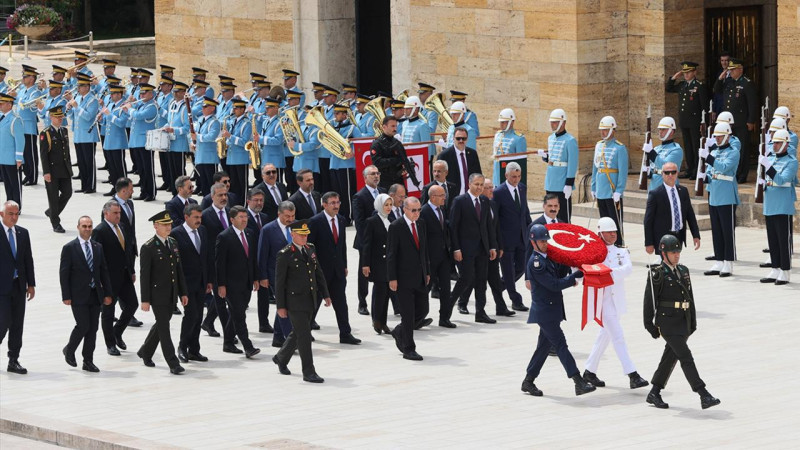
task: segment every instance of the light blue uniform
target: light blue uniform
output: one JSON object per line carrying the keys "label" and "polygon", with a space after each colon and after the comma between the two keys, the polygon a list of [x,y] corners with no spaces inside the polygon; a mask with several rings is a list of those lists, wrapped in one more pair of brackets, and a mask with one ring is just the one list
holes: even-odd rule
{"label": "light blue uniform", "polygon": [[[17,89],[17,100],[15,103],[19,115],[22,120],[25,134],[38,135],[38,111],[34,99],[41,97],[44,101],[44,92],[40,90],[34,85],[29,88],[21,85]],[[20,106],[24,103],[30,103],[23,108]]]}
{"label": "light blue uniform", "polygon": [[[464,120],[475,132],[476,139],[479,135],[479,127],[477,115],[471,110],[467,109],[466,116]],[[472,132],[469,134],[472,135]]]}
{"label": "light blue uniform", "polygon": [[[358,128],[349,122],[349,120],[346,120],[340,124],[335,121],[329,122],[345,140],[346,139],[362,137],[362,134]],[[355,158],[342,159],[337,157],[331,157],[330,168],[331,170],[344,169],[355,169]],[[353,145],[351,143],[351,151],[354,153]],[[323,149],[323,153],[328,151]]]}
{"label": "light blue uniform", "polygon": [[250,164],[250,160],[248,152],[244,148],[247,142],[252,140],[252,134],[251,121],[244,115],[238,118],[233,117],[229,118],[227,122],[228,130],[232,136],[227,139],[228,147],[226,161],[228,166],[235,165],[245,165]]}
{"label": "light blue uniform", "polygon": [[233,102],[232,104],[232,98],[226,101],[219,99],[219,106],[217,106],[217,111],[216,115],[218,120],[227,120],[226,118],[232,114],[232,110]]}
{"label": "light blue uniform", "polygon": [[172,93],[164,94],[160,92],[156,97],[156,101],[159,107],[159,114],[156,123],[156,128],[160,128],[166,126],[168,122],[168,118],[169,106],[172,101],[174,97]]}
{"label": "light blue uniform", "polygon": [[471,127],[468,123],[462,122],[458,124],[451,125],[448,130],[445,142],[445,148],[450,147],[454,145],[454,135],[455,129],[461,127],[465,128],[468,132],[467,147],[474,149],[477,149],[477,130]]}
{"label": "light blue uniform", "polygon": [[358,126],[363,136],[374,136],[374,127],[373,125],[376,120],[375,116],[369,112],[362,113],[356,113],[355,115]]}
{"label": "light blue uniform", "polygon": [[267,163],[271,163],[277,168],[282,169],[286,167],[285,160],[286,148],[284,135],[279,124],[279,114],[272,117],[264,116],[259,139],[262,153],[261,158],[262,162],[262,166]]}
{"label": "light blue uniform", "polygon": [[[406,144],[408,143],[430,141],[432,140],[431,134],[432,130],[421,116],[415,117],[417,118],[407,120],[404,124],[402,132],[400,135],[402,143]],[[436,151],[434,144],[428,144],[430,161],[434,156]]]}
{"label": "light blue uniform", "polygon": [[173,128],[173,132],[170,136],[170,143],[169,152],[189,152],[189,136],[190,134],[187,107],[185,100],[178,101],[172,100],[169,105],[167,115],[167,126]]}
{"label": "light blue uniform", "polygon": [[317,137],[319,129],[315,126],[307,126],[303,120],[301,127],[305,143],[295,143],[295,151],[302,151],[302,154],[294,157],[293,170],[295,173],[303,169],[309,169],[315,173],[319,173],[319,153],[328,151],[322,149],[320,142]]}
{"label": "light blue uniform", "polygon": [[548,165],[546,170],[544,186],[546,192],[562,192],[566,184],[573,188],[578,166],[579,151],[576,139],[570,134],[565,131],[558,133],[552,133],[548,138],[548,154],[544,160]]}
{"label": "light blue uniform", "polygon": [[131,124],[130,141],[130,148],[144,148],[146,141],[146,135],[147,131],[155,129],[155,124],[158,114],[158,108],[155,102],[151,100],[152,101],[136,103],[129,112]]}
{"label": "light blue uniform", "polygon": [[[296,86],[293,87],[285,90],[288,91],[299,92],[301,95],[299,103],[299,109],[302,109],[304,107],[306,98],[306,94]],[[288,102],[287,98],[284,98],[281,102],[280,106],[282,108],[287,106]]]}
{"label": "light blue uniform", "polygon": [[672,140],[666,140],[660,145],[654,148],[648,155],[648,159],[650,170],[649,174],[651,178],[648,191],[652,191],[663,184],[663,179],[661,171],[665,163],[670,162],[675,163],[679,171],[683,158],[683,151],[679,144]]}
{"label": "light blue uniform", "polygon": [[23,163],[23,155],[25,144],[23,120],[13,110],[6,114],[0,113],[2,120],[0,120],[0,164],[5,165],[16,165],[17,162]]}
{"label": "light blue uniform", "polygon": [[197,146],[195,156],[195,164],[219,164],[220,160],[217,153],[216,146],[216,140],[219,136],[221,129],[221,125],[218,119],[213,115],[201,117],[197,123],[196,135],[197,137]]}
{"label": "light blue uniform", "polygon": [[95,143],[100,141],[99,134],[98,124],[96,120],[99,109],[99,103],[97,97],[89,91],[85,96],[79,94],[74,97],[78,105],[72,109],[74,122],[73,129],[73,143]]}
{"label": "light blue uniform", "polygon": [[430,129],[434,132],[438,129],[438,122],[439,116],[437,112],[432,109],[424,108],[423,109],[420,114],[424,117]]}
{"label": "light blue uniform", "polygon": [[736,178],[736,173],[740,157],[739,148],[734,147],[732,141],[721,148],[714,145],[707,161],[708,166],[713,167],[713,171],[706,171],[710,178],[709,189],[709,206],[737,205],[740,203],[738,192],[738,184]]}
{"label": "light blue uniform", "polygon": [[87,65],[85,65],[78,70],[75,76],[70,77],[65,83],[65,90],[69,90],[76,87],[77,79],[77,73],[81,73],[91,77],[93,76],[93,72],[89,69]]}
{"label": "light blue uniform", "polygon": [[8,85],[5,80],[1,81],[0,82],[0,93],[6,93],[8,90]]}
{"label": "light blue uniform", "polygon": [[[208,86],[203,96],[206,97],[211,98],[215,98],[215,93],[214,89],[210,86]],[[187,94],[188,96],[193,98],[196,97],[195,90],[196,92],[195,86],[191,86]]]}
{"label": "light blue uniform", "polygon": [[[43,124],[45,129],[50,126],[51,122],[49,113],[49,109],[54,107],[59,106],[65,107],[67,102],[65,98],[63,98],[63,94],[60,94],[55,97],[48,96],[44,101],[44,105],[42,110],[38,111],[38,115],[41,120],[42,118]],[[62,126],[68,127],[68,123],[66,115],[62,120]]]}
{"label": "light blue uniform", "polygon": [[768,156],[773,165],[766,172],[766,184],[764,193],[763,212],[764,216],[781,215],[792,215],[796,214],[795,203],[797,199],[795,187],[795,179],[797,175],[798,167],[798,160],[787,152],[780,156],[774,155]]}
{"label": "light blue uniform", "polygon": [[[493,155],[505,155],[510,154],[523,153],[527,151],[527,140],[523,134],[512,129],[507,131],[498,131],[495,135],[493,143]],[[500,180],[500,161],[496,160],[493,163],[493,184],[498,187],[504,180]]]}
{"label": "light blue uniform", "polygon": [[626,186],[628,165],[628,153],[626,148],[620,141],[614,140],[599,140],[596,145],[593,159],[592,174],[591,191],[595,193],[597,199],[611,199],[615,192],[623,194]]}
{"label": "light blue uniform", "polygon": [[120,99],[117,103],[107,103],[108,114],[104,115],[105,130],[106,134],[103,143],[103,150],[122,150],[128,148],[128,140],[126,132],[126,128],[129,121],[129,113],[120,106],[124,103],[124,99]]}

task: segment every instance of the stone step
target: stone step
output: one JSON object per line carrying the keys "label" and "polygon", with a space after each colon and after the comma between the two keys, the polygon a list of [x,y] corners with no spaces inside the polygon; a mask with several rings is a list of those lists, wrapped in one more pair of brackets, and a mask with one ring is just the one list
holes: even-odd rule
{"label": "stone step", "polygon": [[[632,224],[644,224],[645,210],[643,207],[633,207],[626,203],[624,210],[624,222]],[[585,217],[595,219],[599,219],[599,213],[595,204],[591,202],[573,205],[573,216]],[[710,216],[706,214],[696,214],[699,229],[703,231],[711,229],[711,223]]]}
{"label": "stone step", "polygon": [[[628,207],[645,209],[648,195],[646,191],[642,191],[638,190],[626,190],[623,197],[626,210]],[[708,215],[708,202],[706,198],[702,198],[690,197],[692,206],[696,214],[701,215]]]}

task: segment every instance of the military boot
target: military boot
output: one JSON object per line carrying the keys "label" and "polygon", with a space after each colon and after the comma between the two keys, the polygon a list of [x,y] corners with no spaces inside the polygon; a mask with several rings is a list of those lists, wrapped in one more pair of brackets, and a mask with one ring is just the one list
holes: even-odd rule
{"label": "military boot", "polygon": [[590,383],[594,386],[599,387],[605,387],[606,383],[598,378],[596,374],[587,370],[585,370],[583,374],[583,378],[586,382]]}
{"label": "military boot", "polygon": [[629,374],[628,374],[630,381],[630,389],[634,389],[647,386],[649,385],[648,381],[644,379],[635,371]]}
{"label": "military boot", "polygon": [[589,383],[579,374],[572,377],[575,384],[575,389],[576,397],[596,390],[596,387]]}

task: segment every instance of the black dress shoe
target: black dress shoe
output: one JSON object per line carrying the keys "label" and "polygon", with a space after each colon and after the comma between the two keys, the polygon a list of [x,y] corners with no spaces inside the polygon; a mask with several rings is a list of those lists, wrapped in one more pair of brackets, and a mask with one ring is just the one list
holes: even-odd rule
{"label": "black dress shoe", "polygon": [[98,168],[97,170],[108,170],[106,166],[105,165],[103,166]]}
{"label": "black dress shoe", "polygon": [[366,306],[363,306],[358,308],[358,313],[361,315],[370,315],[370,314]]}
{"label": "black dress shoe", "polygon": [[403,351],[399,337],[399,326],[398,326],[393,329],[389,332],[394,339],[395,344],[397,349],[402,353],[403,353]]}
{"label": "black dress shoe", "polygon": [[720,272],[718,276],[724,278],[732,276],[732,273],[730,272]]}
{"label": "black dress shoe", "polygon": [[638,373],[634,371],[628,375],[630,380],[630,389],[636,389],[641,387],[645,387],[649,385],[648,381],[642,378]]}
{"label": "black dress shoe", "polygon": [[121,336],[116,336],[115,334],[115,338],[116,346],[123,350],[127,350],[127,346],[123,340],[122,340]]}
{"label": "black dress shoe", "polygon": [[115,195],[116,191],[113,189],[112,190],[103,194],[104,197],[110,197]]}
{"label": "black dress shoe", "polygon": [[65,230],[60,224],[53,227],[53,231],[57,233],[65,233]]}
{"label": "black dress shoe", "polygon": [[245,354],[246,358],[250,359],[261,352],[260,348],[255,348],[255,347],[246,351]]}
{"label": "black dress shoe", "polygon": [[27,374],[27,369],[21,366],[18,361],[17,359],[10,359],[8,363],[7,370],[9,372],[18,374],[22,375],[23,374]]}
{"label": "black dress shoe", "polygon": [[155,197],[147,197],[142,201],[147,202],[151,202],[155,201]]}
{"label": "black dress shoe", "polygon": [[510,317],[515,315],[516,313],[513,311],[507,309],[503,311],[498,311],[496,314],[497,316]]}
{"label": "black dress shoe", "polygon": [[29,179],[27,178],[23,178],[23,179],[21,183],[21,184],[25,186],[26,185],[28,185],[29,181]]}
{"label": "black dress shoe", "polygon": [[244,352],[243,351],[232,344],[224,344],[223,347],[223,352],[228,353],[237,354],[241,354]]}
{"label": "black dress shoe", "polygon": [[434,320],[430,318],[426,318],[421,320],[415,324],[415,330],[418,330],[422,328],[430,325],[433,321]]}
{"label": "black dress shoe", "polygon": [[82,370],[94,373],[96,373],[100,371],[98,367],[93,364],[93,362],[89,361],[84,361],[83,363]]}
{"label": "black dress shoe", "polygon": [[175,375],[179,375],[183,373],[185,370],[182,366],[178,365],[175,366],[170,368],[170,372]]}
{"label": "black dress shoe", "polygon": [[117,346],[107,347],[107,353],[112,356],[120,356],[120,351],[115,347]]}
{"label": "black dress shoe", "polygon": [[512,310],[515,311],[525,312],[529,310],[530,309],[523,304],[519,303],[520,304],[512,304]]}
{"label": "black dress shoe", "polygon": [[533,380],[526,379],[523,382],[521,388],[522,391],[527,393],[533,396],[539,396],[539,397],[543,396],[543,392],[534,385]]}
{"label": "black dress shoe", "polygon": [[178,359],[183,363],[188,363],[189,361],[188,355],[186,350],[184,349],[179,349],[178,352]]}
{"label": "black dress shoe", "polygon": [[576,375],[572,377],[575,384],[575,390],[576,396],[578,396],[595,391],[596,387],[590,383],[584,380],[584,378],[580,375]]}
{"label": "black dress shoe", "polygon": [[464,314],[466,315],[470,314],[470,313],[466,306],[458,306],[458,311],[460,314]]}
{"label": "black dress shoe", "polygon": [[770,249],[768,248],[764,248],[763,250],[762,248],[762,253],[768,253],[766,254],[770,253]]}
{"label": "black dress shoe", "polygon": [[403,354],[403,358],[409,360],[415,361],[419,361],[423,360],[423,357],[417,353],[418,352],[411,350],[413,351],[406,352]]}
{"label": "black dress shoe", "polygon": [[440,298],[440,291],[437,289],[432,289],[430,293],[431,298],[435,298],[438,299]]}
{"label": "black dress shoe", "polygon": [[361,344],[361,340],[356,338],[351,334],[346,334],[348,335],[340,336],[340,344],[345,344],[356,345]]}
{"label": "black dress shoe", "polygon": [[721,401],[710,394],[710,393],[706,392],[701,395],[701,408],[706,409],[717,405],[721,403]]}
{"label": "black dress shoe", "polygon": [[776,279],[774,278],[762,278],[758,281],[761,283],[772,283],[776,282]]}
{"label": "black dress shoe", "polygon": [[779,286],[781,285],[785,285],[789,283],[789,281],[785,280],[776,280],[774,284]]}
{"label": "black dress shoe", "polygon": [[50,218],[50,209],[48,209],[50,208],[46,209],[44,213],[46,217]]}
{"label": "black dress shoe", "polygon": [[137,356],[141,358],[143,362],[144,365],[148,367],[155,367],[155,363],[153,361],[151,357],[145,357],[138,352],[137,351]]}
{"label": "black dress shoe", "polygon": [[189,353],[188,356],[188,360],[190,361],[207,362],[208,358],[198,352],[196,353]]}
{"label": "black dress shoe", "polygon": [[716,260],[716,256],[714,255],[710,255],[712,256],[708,256],[704,258],[704,259],[708,261],[712,261]]}
{"label": "black dress shoe", "polygon": [[487,315],[484,313],[477,313],[475,317],[475,322],[478,323],[494,324],[497,322],[496,320],[491,318]]}
{"label": "black dress shoe", "polygon": [[273,339],[272,343],[272,347],[278,348],[282,348],[283,345],[285,341],[285,339],[283,340],[279,340]]}
{"label": "black dress shoe", "polygon": [[85,194],[91,194],[96,192],[96,190],[94,189],[89,189],[82,192]]}
{"label": "black dress shoe", "polygon": [[320,328],[319,324],[315,321],[312,320],[310,328],[312,329],[310,330],[320,330]]}
{"label": "black dress shoe", "polygon": [[273,356],[272,360],[278,367],[280,373],[284,375],[291,375],[291,372],[286,364],[282,363],[278,360],[277,355]]}
{"label": "black dress shoe", "polygon": [[585,370],[583,374],[583,378],[586,382],[590,383],[594,386],[601,387],[605,387],[606,383],[598,378],[595,373]]}
{"label": "black dress shoe", "polygon": [[219,337],[220,333],[216,331],[213,327],[205,326],[207,325],[201,325],[201,330],[206,331],[209,336],[214,337]]}
{"label": "black dress shoe", "polygon": [[710,271],[705,271],[704,274],[706,276],[711,276],[720,275],[720,271],[716,270],[708,270]]}
{"label": "black dress shoe", "polygon": [[659,409],[668,409],[669,405],[665,402],[664,402],[659,393],[651,391],[647,396],[646,401],[649,405],[650,404]]}
{"label": "black dress shoe", "polygon": [[761,268],[772,268],[772,264],[770,263],[760,263],[759,266]]}
{"label": "black dress shoe", "polygon": [[259,328],[259,332],[262,333],[274,333],[274,330],[272,326],[268,324],[264,325],[266,326],[260,327]]}
{"label": "black dress shoe", "polygon": [[82,193],[86,192],[82,189],[78,189],[78,190],[73,191],[76,193]]}
{"label": "black dress shoe", "polygon": [[307,376],[303,376],[303,380],[307,382],[314,383],[323,383],[324,379],[319,376],[315,373],[310,374],[312,375]]}
{"label": "black dress shoe", "polygon": [[128,324],[129,327],[141,327],[143,324],[144,323],[138,320],[134,317],[131,317]]}
{"label": "black dress shoe", "polygon": [[74,353],[72,353],[68,352],[67,347],[64,347],[62,351],[63,354],[68,365],[72,367],[76,367],[78,365],[77,364]]}
{"label": "black dress shoe", "polygon": [[456,328],[457,326],[449,320],[440,319],[438,324],[440,327],[449,328]]}

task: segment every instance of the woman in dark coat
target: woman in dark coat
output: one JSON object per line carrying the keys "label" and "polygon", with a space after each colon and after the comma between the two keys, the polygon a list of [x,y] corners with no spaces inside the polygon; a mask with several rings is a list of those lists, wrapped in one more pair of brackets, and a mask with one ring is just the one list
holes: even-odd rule
{"label": "woman in dark coat", "polygon": [[387,324],[387,314],[389,298],[389,292],[386,259],[386,246],[389,223],[388,214],[392,212],[393,203],[391,198],[386,194],[379,194],[374,201],[375,214],[366,220],[363,242],[360,254],[360,266],[363,274],[373,284],[372,293],[372,303],[371,307],[374,331],[379,334],[391,332]]}

